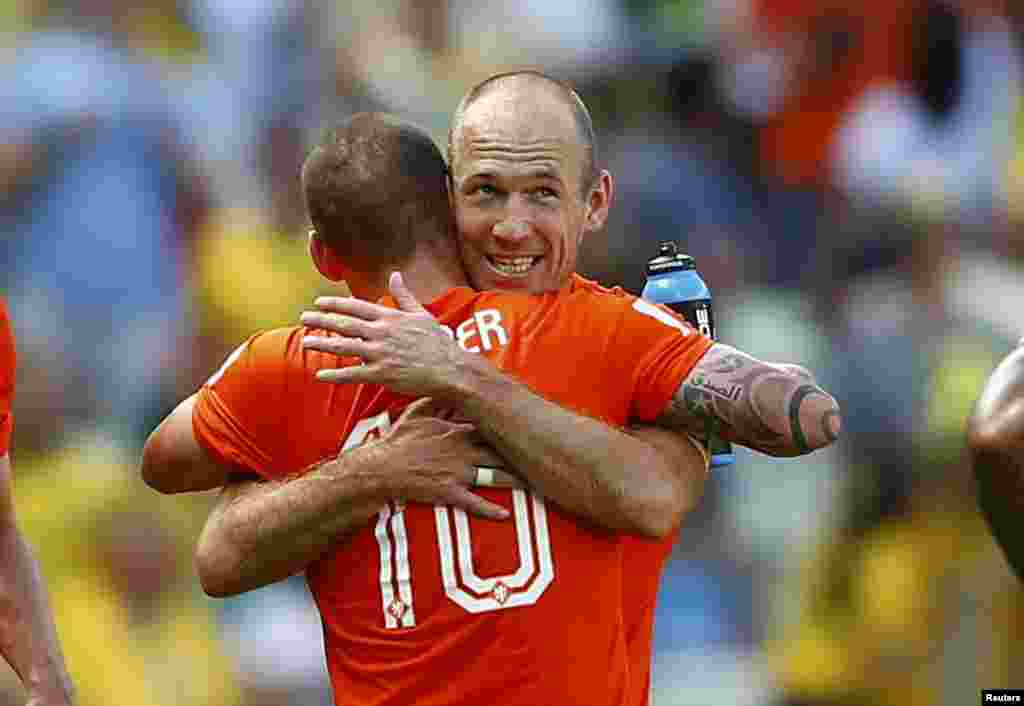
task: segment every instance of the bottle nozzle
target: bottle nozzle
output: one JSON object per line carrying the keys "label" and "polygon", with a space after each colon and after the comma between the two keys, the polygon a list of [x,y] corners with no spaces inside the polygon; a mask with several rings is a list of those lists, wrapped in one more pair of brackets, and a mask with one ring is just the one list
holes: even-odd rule
{"label": "bottle nozzle", "polygon": [[678,252],[677,244],[673,241],[667,241],[661,243],[659,247],[659,256],[674,257]]}

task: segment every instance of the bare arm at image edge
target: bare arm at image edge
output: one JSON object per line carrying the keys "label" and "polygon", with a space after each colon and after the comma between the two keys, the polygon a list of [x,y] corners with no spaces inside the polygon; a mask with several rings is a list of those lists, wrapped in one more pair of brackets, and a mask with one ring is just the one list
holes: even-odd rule
{"label": "bare arm at image edge", "polygon": [[44,585],[37,562],[15,521],[11,482],[11,465],[7,454],[0,457],[0,651],[19,677],[29,694],[28,706],[53,706],[74,704],[73,689],[65,666]]}
{"label": "bare arm at image edge", "polygon": [[1024,580],[1024,347],[1019,347],[999,364],[988,380],[968,422],[968,440],[981,510],[995,538],[1005,553],[1008,562],[1018,577]]}

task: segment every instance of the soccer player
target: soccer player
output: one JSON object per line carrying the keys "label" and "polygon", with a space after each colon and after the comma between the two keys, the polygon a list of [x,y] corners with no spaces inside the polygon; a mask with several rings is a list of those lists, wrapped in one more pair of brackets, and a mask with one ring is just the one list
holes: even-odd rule
{"label": "soccer player", "polygon": [[[212,383],[212,388],[208,388],[204,393],[209,399],[213,399],[218,388],[222,386],[227,390],[235,389],[235,394],[243,395],[251,395],[263,402],[274,399],[274,395],[260,394],[266,390],[261,390],[254,386],[257,381],[266,381],[274,377],[270,374],[271,368],[263,365],[260,361],[264,360],[268,356],[258,355],[254,352],[256,348],[269,346],[272,350],[276,344],[260,344],[254,340],[247,349],[243,352],[229,365],[225,367],[223,375],[216,376]],[[498,336],[498,341],[502,336],[494,331],[495,322],[485,317],[483,321],[478,321],[474,318],[470,326],[457,326],[452,335],[464,343],[470,348],[477,347],[482,347],[486,349],[488,345],[484,342],[494,336]],[[640,315],[636,318],[645,320],[646,324],[651,324],[656,321],[661,322],[655,327],[661,330],[670,330],[675,336],[679,336],[681,331],[685,331],[685,326],[678,329],[674,328],[680,326],[679,322],[673,319],[660,310],[652,307],[646,312],[640,311],[646,307],[641,303],[637,304],[633,299],[625,298],[626,302],[633,301],[633,305],[628,310]],[[300,504],[303,511],[309,509],[308,502],[304,505],[297,502],[295,496],[288,497],[291,492],[302,485],[300,480],[279,488],[276,488],[270,493],[272,502],[279,501],[277,507],[279,511],[283,507],[289,508],[288,519],[292,519],[297,515],[301,515]],[[655,360],[658,356],[653,354],[658,350],[657,347],[648,348],[643,347],[643,356],[637,348],[637,339],[633,336],[628,336],[628,344],[621,345],[622,351],[632,353],[627,359],[631,365],[636,365],[636,360],[641,360],[640,365],[651,364],[652,359],[645,356],[652,356]],[[330,274],[333,268],[340,267],[344,268],[344,262],[339,260],[337,257],[331,258],[332,252],[336,247],[327,249],[322,249],[322,243],[318,244],[318,240],[314,238],[314,255],[325,274]],[[238,450],[239,448],[251,450],[256,447],[252,447],[248,441],[239,445],[236,440],[233,451],[227,452],[221,450],[220,454],[223,460],[228,461],[240,466],[252,466],[259,465],[253,462],[259,460],[252,457],[245,458],[247,452],[239,454]],[[220,424],[212,424],[206,429],[211,430],[208,436],[217,440],[221,440],[230,439],[232,431],[237,432],[241,425],[236,423],[237,419],[229,423],[226,422],[222,419]],[[562,363],[567,363],[571,360],[576,360],[573,369],[583,371],[585,368],[592,375],[595,370],[599,368],[594,361],[594,356],[590,356],[585,363],[581,363],[578,357],[574,359],[562,353],[556,353],[550,359],[557,360],[561,359]],[[360,416],[360,421],[368,421],[372,423],[368,426],[364,424],[360,432],[364,432],[368,430],[377,430],[386,425],[386,421],[381,421],[390,419],[390,415],[383,417],[379,415],[372,415],[369,417]],[[324,500],[325,495],[330,484],[325,481],[324,474],[322,472],[321,476],[316,478],[313,482],[319,489],[319,497],[313,498],[315,500]],[[594,387],[596,390],[596,385],[592,377],[586,378],[582,372],[577,375],[578,379],[573,382],[579,382],[584,389],[583,392],[576,390],[572,390],[576,395],[581,394],[586,391],[588,387]],[[282,545],[285,551],[290,553],[294,551],[302,551],[309,546],[308,536],[305,536],[299,546],[293,543]],[[403,601],[399,599],[398,603],[393,601],[386,604],[385,608],[391,608],[397,615],[392,617],[400,617],[405,615],[405,606]],[[594,287],[583,281],[575,281],[573,287],[577,293],[586,292],[592,294],[597,291]],[[336,537],[340,526],[338,522],[334,522],[331,526],[326,528],[326,533],[328,541]],[[259,568],[265,569],[269,563],[266,554],[255,558],[255,562]],[[289,413],[287,419],[289,426],[293,423],[297,424],[297,428],[301,429],[303,425],[297,422],[300,415]],[[234,385],[229,385],[225,382],[230,377],[239,377],[250,381],[246,384],[240,384],[236,382]],[[599,340],[598,333],[600,330],[599,325],[602,319],[597,319],[592,327],[593,331],[593,341]],[[196,431],[201,434],[207,433],[200,430],[206,423],[201,421],[203,414],[201,413],[197,415]],[[299,377],[291,381],[289,389],[299,390],[299,381],[303,378]],[[337,212],[347,218],[351,217],[352,209],[337,209]],[[265,430],[272,433],[275,429],[283,432],[285,428],[275,423]],[[495,585],[494,590],[499,590],[498,596],[508,596],[505,592],[509,587],[505,586],[501,588]],[[564,374],[559,377],[559,384],[564,387],[569,380],[568,375]],[[393,528],[385,527],[383,536],[388,537],[390,542]],[[401,581],[397,588],[392,586],[391,592],[396,595],[401,596]],[[584,446],[591,445],[593,439],[593,435],[582,439]],[[268,524],[262,521],[268,518],[262,518],[264,519],[257,523],[262,530],[268,530]],[[380,270],[377,274],[378,290],[383,288]],[[252,552],[242,552],[242,558],[246,560],[253,558]],[[624,297],[621,293],[610,298],[617,301],[621,304]],[[557,501],[558,493],[558,487],[552,486],[553,491],[552,495]],[[236,512],[233,514],[244,518],[249,512]],[[284,438],[290,438],[293,443],[297,437],[284,433]],[[477,344],[469,343],[475,336],[480,340]],[[397,517],[400,515],[405,515],[411,512],[411,508],[404,513],[400,513],[391,517]],[[769,370],[773,375],[778,376],[779,371],[774,369]],[[219,406],[215,402],[211,402],[209,406],[214,409]],[[306,476],[301,480],[307,480],[316,475],[315,473]],[[531,339],[534,343],[538,339],[540,331]],[[528,404],[534,404],[543,400],[528,400]],[[563,346],[568,344],[564,338],[558,342]],[[379,507],[379,503],[384,496],[378,496],[377,501],[378,505],[373,507]],[[557,603],[557,599],[549,599],[548,604]],[[635,483],[639,477],[634,474],[631,478]],[[326,258],[327,266],[324,266],[324,259],[322,256],[326,254],[328,257]],[[653,592],[647,599],[649,602],[653,601]],[[313,416],[322,419],[323,413]],[[333,269],[335,276],[337,276],[339,269]],[[355,279],[359,279],[358,274],[351,274]],[[362,482],[365,484],[367,476],[362,477]],[[251,442],[255,437],[247,434]],[[583,428],[579,426],[573,427],[578,431]],[[460,563],[460,569],[464,570],[465,566]],[[380,212],[371,210],[371,214],[375,214]],[[295,345],[295,341],[293,340],[288,345]],[[434,328],[434,333],[437,333],[439,329]],[[365,188],[356,190],[365,192]],[[218,522],[213,522],[213,526],[217,526]],[[262,382],[257,386],[262,389]],[[610,375],[605,375],[604,378],[610,378]],[[308,532],[310,527],[303,528]],[[397,540],[393,540],[398,544],[402,543]],[[465,561],[466,557],[464,555],[461,560]],[[612,350],[619,352],[614,346]],[[442,340],[447,340],[442,334]],[[369,278],[363,277],[364,282]],[[319,250],[320,257],[316,256]],[[345,458],[344,454],[339,461]],[[623,383],[629,382],[622,379]],[[353,458],[353,453],[348,455]],[[243,403],[240,407],[246,407]],[[261,410],[267,409],[261,406]],[[271,415],[276,419],[277,415]],[[364,458],[370,457],[364,454]],[[336,516],[336,508],[333,516]],[[277,521],[282,517],[276,517]],[[263,534],[271,534],[268,531]],[[606,296],[610,293],[604,292]],[[562,434],[559,436],[563,437],[566,435]],[[584,348],[579,349],[585,352]],[[514,317],[508,319],[512,321]],[[663,319],[668,319],[668,323]],[[683,334],[683,339],[687,336]],[[635,346],[630,349],[630,345]],[[273,355],[269,357],[273,360]],[[621,372],[617,374],[621,377]],[[376,455],[381,455],[375,451]],[[619,461],[620,466],[623,461]],[[563,452],[562,457],[566,455]],[[458,519],[455,524],[458,525]],[[315,216],[313,221],[316,222]],[[471,565],[469,570],[472,571]],[[349,261],[347,257],[345,261]],[[212,533],[216,533],[215,529]],[[422,533],[420,536],[422,541]]]}
{"label": "soccer player", "polygon": [[[306,573],[324,621],[328,664],[338,703],[385,703],[622,704],[630,693],[630,668],[623,624],[624,548],[621,536],[582,522],[558,506],[575,500],[561,485],[579,486],[578,479],[548,484],[543,496],[520,489],[477,491],[512,516],[507,523],[471,521],[464,512],[420,503],[395,504],[374,485],[396,473],[387,469],[402,459],[414,474],[421,463],[412,452],[399,459],[385,458],[357,477],[321,467],[274,489],[271,512],[258,522],[277,555],[293,556],[314,543],[325,553]],[[538,406],[549,423],[595,453],[610,454],[613,449],[590,431],[602,425],[579,412],[622,427],[630,418],[650,421],[666,404],[711,342],[662,310],[580,280],[574,293],[534,298],[454,287],[446,271],[458,259],[450,229],[443,159],[427,136],[372,116],[360,116],[338,133],[337,141],[306,161],[305,184],[329,177],[342,225],[320,223],[311,249],[319,269],[332,278],[351,278],[349,267],[381,289],[396,266],[452,333],[435,323],[425,333],[465,350],[467,359],[512,370],[538,394],[571,405],[575,416],[546,402]],[[216,461],[257,472],[270,482],[281,481],[341,452],[341,466],[358,450],[373,450],[373,435],[387,433],[410,399],[377,386],[327,385],[315,379],[316,370],[337,365],[335,356],[302,350],[302,328],[275,330],[252,338],[202,389],[191,413],[196,440]],[[333,480],[359,485],[377,513],[376,523],[363,522],[343,545],[331,547],[339,532]],[[201,572],[224,561],[222,554],[207,555],[205,534],[198,554]],[[630,455],[592,460],[623,471],[634,458]],[[312,510],[333,520],[313,527],[300,523]],[[691,445],[691,464],[703,475],[706,459]],[[433,179],[416,169],[424,160],[413,151],[429,154]],[[648,468],[629,473],[627,480],[643,480]],[[423,192],[425,183],[441,197],[430,201]],[[269,551],[255,561],[265,566],[276,554]],[[586,511],[593,498],[577,487]],[[408,293],[396,281],[390,286],[402,298]]]}
{"label": "soccer player", "polygon": [[0,651],[19,677],[29,696],[28,706],[66,706],[73,703],[73,689],[67,673],[44,587],[37,564],[16,523],[13,502],[9,445],[13,422],[11,407],[14,391],[16,361],[14,340],[4,300],[0,298]]}
{"label": "soccer player", "polygon": [[[594,133],[586,106],[572,90],[540,74],[518,72],[490,78],[469,91],[454,113],[448,148],[461,257],[475,288],[549,292],[572,288],[578,247],[586,235],[602,226],[614,192],[611,174],[598,168]],[[789,376],[728,346],[716,345],[705,355],[656,423],[697,432],[714,429],[733,441],[775,455],[797,455],[832,442],[839,431],[839,411],[834,401],[794,366],[785,366]],[[321,372],[322,379],[407,384],[404,390],[451,400],[517,468],[564,457],[535,442],[510,449],[520,439],[534,438],[544,431],[523,432],[523,426],[536,418],[521,401],[515,402],[509,380],[489,380],[485,370],[466,377],[449,366],[430,365],[431,358],[402,329],[410,323],[393,311],[374,321],[374,329],[348,329],[366,340],[331,339],[312,343],[317,349],[362,356],[369,364],[335,373]],[[663,564],[671,549],[675,533],[660,541],[627,537],[627,634],[633,665],[635,700],[643,704],[649,685],[654,601]],[[328,300],[324,306],[351,317],[362,305],[351,300]],[[305,322],[345,333],[328,318],[306,316]],[[412,371],[418,376],[415,384],[403,379]]]}
{"label": "soccer player", "polygon": [[1017,348],[998,365],[988,380],[968,422],[968,440],[982,511],[994,536],[1006,555],[1008,562],[1018,577],[1024,580],[1024,338]]}

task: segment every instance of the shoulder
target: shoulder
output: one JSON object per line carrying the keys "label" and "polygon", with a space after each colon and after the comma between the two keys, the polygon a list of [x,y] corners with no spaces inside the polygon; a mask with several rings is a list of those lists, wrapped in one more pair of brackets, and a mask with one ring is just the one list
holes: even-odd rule
{"label": "shoulder", "polygon": [[225,378],[257,377],[265,383],[267,377],[285,376],[292,372],[306,371],[312,366],[323,365],[322,358],[334,356],[317,352],[304,350],[302,346],[303,336],[313,331],[305,327],[297,326],[260,331],[252,335],[229,354],[222,365],[207,382],[207,386],[215,386]]}
{"label": "shoulder", "polygon": [[580,306],[606,312],[612,310],[621,312],[629,309],[640,298],[619,286],[609,287],[575,274],[571,278],[568,288],[560,293],[559,299],[564,303],[571,306]]}
{"label": "shoulder", "polygon": [[234,350],[204,386],[222,395],[229,394],[238,399],[268,399],[299,394],[303,390],[315,385],[319,389],[328,390],[331,386],[320,384],[315,375],[320,369],[345,367],[360,363],[357,358],[340,358],[334,354],[304,349],[302,343],[305,335],[336,336],[334,332],[297,326],[261,331],[251,336]]}
{"label": "shoulder", "polygon": [[571,275],[568,290],[570,294],[579,294],[602,297],[609,297],[620,300],[630,301],[638,297],[626,291],[620,286],[608,287],[575,273]]}

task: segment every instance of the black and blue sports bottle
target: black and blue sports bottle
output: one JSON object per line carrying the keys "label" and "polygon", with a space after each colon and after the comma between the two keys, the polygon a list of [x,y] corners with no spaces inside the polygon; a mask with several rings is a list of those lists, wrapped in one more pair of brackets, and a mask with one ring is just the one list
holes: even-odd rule
{"label": "black and blue sports bottle", "polygon": [[[688,255],[679,253],[675,242],[665,242],[660,245],[658,256],[648,263],[646,283],[641,297],[649,302],[664,304],[680,315],[690,324],[707,337],[714,339],[715,333],[711,292],[696,269],[694,259]],[[734,463],[734,456],[731,444],[715,436],[710,439],[711,467],[725,466]]]}

